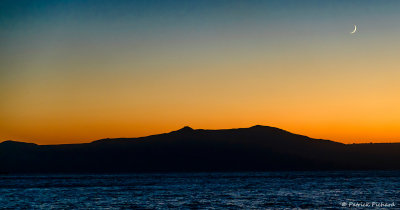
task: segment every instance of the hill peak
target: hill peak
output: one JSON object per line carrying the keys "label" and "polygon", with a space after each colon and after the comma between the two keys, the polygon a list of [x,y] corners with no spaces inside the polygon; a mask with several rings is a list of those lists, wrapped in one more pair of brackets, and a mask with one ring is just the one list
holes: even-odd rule
{"label": "hill peak", "polygon": [[188,126],[186,126],[178,130],[176,131],[178,132],[190,132],[194,131],[194,129]]}
{"label": "hill peak", "polygon": [[271,129],[276,129],[283,130],[275,127],[263,125],[255,125],[248,128],[252,128],[255,129],[253,128],[262,129],[266,129],[264,128]]}

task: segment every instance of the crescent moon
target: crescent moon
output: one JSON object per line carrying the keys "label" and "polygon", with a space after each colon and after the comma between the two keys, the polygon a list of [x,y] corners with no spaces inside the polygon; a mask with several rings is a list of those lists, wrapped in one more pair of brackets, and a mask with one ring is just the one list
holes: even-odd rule
{"label": "crescent moon", "polygon": [[357,25],[354,25],[354,30],[351,32],[349,33],[354,34],[357,30]]}

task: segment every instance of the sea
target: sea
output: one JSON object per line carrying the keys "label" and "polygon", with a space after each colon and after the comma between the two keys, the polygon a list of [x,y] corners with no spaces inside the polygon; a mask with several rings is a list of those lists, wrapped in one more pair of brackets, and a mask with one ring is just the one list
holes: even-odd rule
{"label": "sea", "polygon": [[300,171],[296,172],[271,172],[187,173],[149,173],[127,174],[65,174],[43,175],[0,175],[0,209],[6,209],[294,209],[323,209],[327,208],[338,209],[393,209],[400,208],[400,171],[326,171],[322,172],[308,171]]}

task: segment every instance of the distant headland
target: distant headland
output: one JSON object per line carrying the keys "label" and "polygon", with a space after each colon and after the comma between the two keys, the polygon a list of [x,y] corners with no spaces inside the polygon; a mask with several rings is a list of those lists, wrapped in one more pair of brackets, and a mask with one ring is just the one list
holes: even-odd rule
{"label": "distant headland", "polygon": [[205,171],[261,171],[284,170],[400,170],[400,143],[344,144],[327,140],[309,138],[305,136],[291,133],[278,128],[257,125],[249,128],[244,128],[217,130],[194,129],[187,127],[168,133],[136,138],[101,139],[90,143],[78,144],[48,145],[39,145],[14,141],[7,141],[0,143],[0,173],[120,173],[143,172],[182,172]]}

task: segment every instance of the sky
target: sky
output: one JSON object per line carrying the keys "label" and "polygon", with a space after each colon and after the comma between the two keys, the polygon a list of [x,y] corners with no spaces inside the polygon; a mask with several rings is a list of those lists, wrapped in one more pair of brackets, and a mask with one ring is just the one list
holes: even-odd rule
{"label": "sky", "polygon": [[[258,124],[272,126],[314,138],[328,139],[345,143],[376,142],[400,142],[400,58],[400,1],[361,0],[311,1],[258,1],[254,0],[240,1],[209,0],[163,1],[145,0],[141,1],[83,0],[26,1],[2,0],[0,4],[0,141],[13,140],[43,144],[83,143],[103,138],[136,137],[168,132],[187,126],[197,129],[220,129],[248,127]],[[358,31],[351,35],[355,24]]]}

